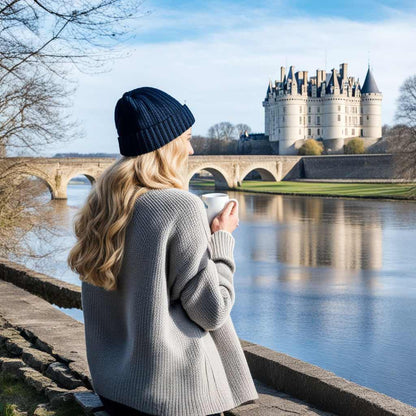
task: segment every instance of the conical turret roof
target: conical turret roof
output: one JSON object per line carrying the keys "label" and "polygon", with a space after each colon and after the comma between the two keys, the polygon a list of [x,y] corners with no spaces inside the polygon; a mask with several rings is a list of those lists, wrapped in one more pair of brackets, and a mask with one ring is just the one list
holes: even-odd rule
{"label": "conical turret roof", "polygon": [[364,83],[361,89],[361,93],[363,94],[370,93],[380,93],[379,89],[378,88],[373,75],[369,66],[367,73]]}

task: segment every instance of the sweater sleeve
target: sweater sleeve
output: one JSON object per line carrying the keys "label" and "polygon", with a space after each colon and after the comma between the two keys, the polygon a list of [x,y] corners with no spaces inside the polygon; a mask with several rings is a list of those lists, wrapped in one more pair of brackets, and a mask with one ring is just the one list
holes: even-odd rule
{"label": "sweater sleeve", "polygon": [[229,315],[235,300],[235,295],[233,283],[233,275],[235,271],[235,264],[233,256],[235,241],[231,233],[221,230],[211,234],[210,228],[202,200],[196,196],[192,196],[183,205],[176,226],[174,234],[169,245],[169,273],[168,277],[171,301],[179,300],[190,319],[207,331],[211,331],[221,327]]}

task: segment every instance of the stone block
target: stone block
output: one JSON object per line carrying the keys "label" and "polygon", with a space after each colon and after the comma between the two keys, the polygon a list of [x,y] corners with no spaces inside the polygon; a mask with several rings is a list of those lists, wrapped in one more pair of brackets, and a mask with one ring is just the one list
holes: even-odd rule
{"label": "stone block", "polygon": [[22,337],[20,336],[18,337],[14,337],[6,340],[4,344],[5,347],[10,354],[17,356],[21,356],[21,353],[22,355],[24,349],[26,349],[31,348],[31,344]]}
{"label": "stone block", "polygon": [[59,396],[68,394],[72,391],[67,389],[54,385],[56,386],[50,386],[46,387],[44,393],[50,402],[53,398],[54,398]]}
{"label": "stone block", "polygon": [[54,409],[56,409],[64,405],[73,401],[74,401],[74,398],[72,394],[67,391],[67,393],[60,394],[55,396],[50,399],[50,407]]}
{"label": "stone block", "polygon": [[41,350],[49,354],[52,354],[53,352],[53,347],[39,339],[40,338],[36,338],[35,342],[35,346]]}
{"label": "stone block", "polygon": [[24,363],[21,359],[15,358],[1,357],[1,371],[10,375],[14,375],[16,377],[20,378],[22,377],[20,371],[19,373],[20,368],[26,367]]}
{"label": "stone block", "polygon": [[30,348],[24,350],[22,354],[22,360],[31,367],[43,373],[45,372],[48,366],[52,363],[56,361],[51,355],[42,351],[38,350],[34,348]]}
{"label": "stone block", "polygon": [[98,395],[92,392],[82,392],[78,393],[74,393],[74,398],[77,403],[87,412],[94,412],[99,410],[103,410],[104,407],[102,402]]}
{"label": "stone block", "polygon": [[59,386],[69,389],[74,389],[78,387],[83,385],[82,381],[78,379],[72,374],[70,370],[67,366],[63,364],[58,362],[54,362],[49,365],[45,372],[45,374],[53,380],[57,382]]}
{"label": "stone block", "polygon": [[13,328],[3,328],[5,329],[1,329],[0,336],[0,346],[3,346],[8,339],[11,339],[21,337],[20,333],[16,330]]}
{"label": "stone block", "polygon": [[47,387],[56,387],[56,383],[46,377],[36,370],[28,367],[23,367],[19,369],[21,373],[26,384],[27,384],[35,388],[39,392],[44,392]]}

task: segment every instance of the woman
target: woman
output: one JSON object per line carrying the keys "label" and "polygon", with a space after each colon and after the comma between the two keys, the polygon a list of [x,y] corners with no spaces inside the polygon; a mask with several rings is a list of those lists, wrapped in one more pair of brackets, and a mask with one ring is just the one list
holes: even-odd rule
{"label": "woman", "polygon": [[193,154],[190,138],[194,118],[190,110],[166,93],[155,88],[143,87],[125,93],[117,102],[115,116],[121,158],[103,172],[92,189],[85,204],[76,216],[74,227],[77,240],[68,257],[69,267],[79,274],[81,281],[87,357],[94,389],[111,415],[199,416],[216,414],[259,398],[230,315],[235,299],[233,280],[235,269],[233,254],[235,240],[231,233],[238,225],[237,209],[231,201],[209,225],[202,199],[188,191],[185,177],[188,155]]}

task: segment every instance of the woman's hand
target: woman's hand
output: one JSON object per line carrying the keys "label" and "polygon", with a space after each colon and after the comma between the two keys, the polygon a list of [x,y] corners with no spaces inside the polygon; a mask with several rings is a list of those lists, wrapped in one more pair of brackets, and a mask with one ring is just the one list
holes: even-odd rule
{"label": "woman's hand", "polygon": [[223,230],[227,231],[231,233],[238,227],[239,221],[237,203],[233,201],[229,201],[220,213],[212,220],[211,225],[211,232],[213,233],[219,230]]}

